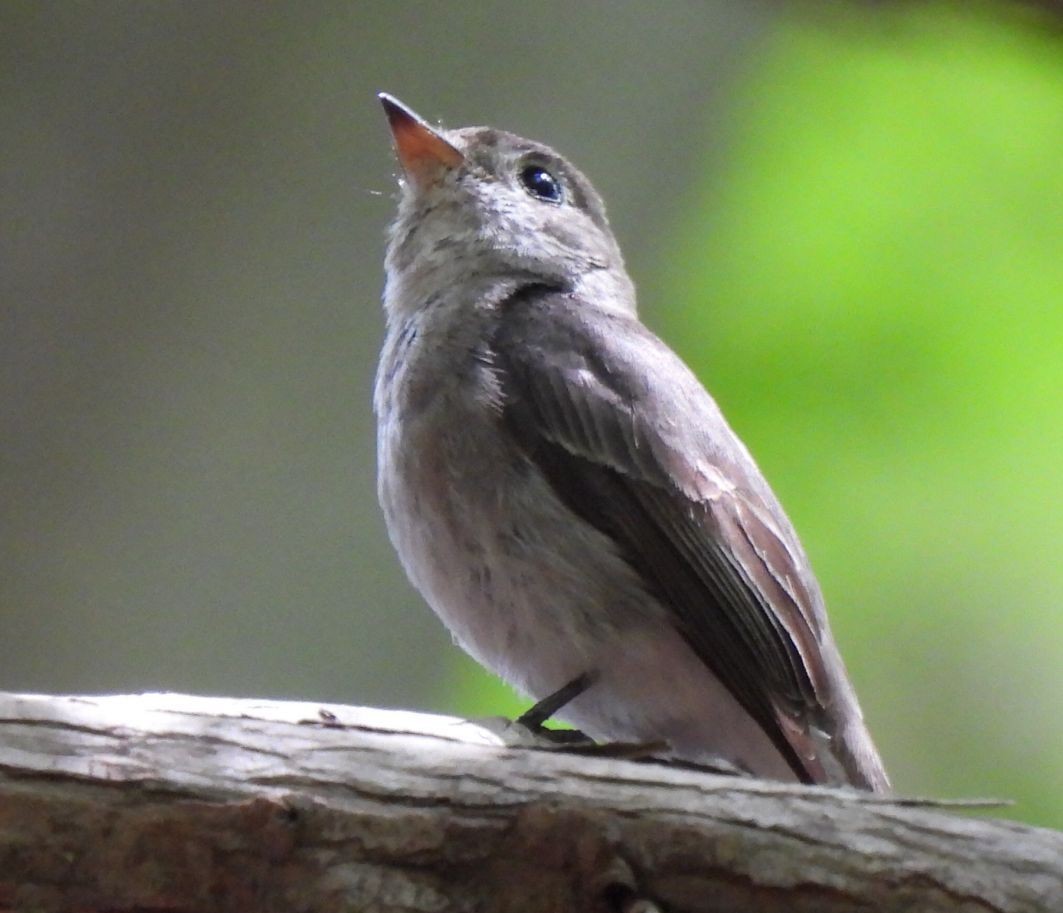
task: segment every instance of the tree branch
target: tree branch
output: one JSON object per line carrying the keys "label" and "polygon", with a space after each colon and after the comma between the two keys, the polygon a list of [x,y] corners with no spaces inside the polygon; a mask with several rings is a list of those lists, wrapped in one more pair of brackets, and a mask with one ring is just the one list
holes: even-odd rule
{"label": "tree branch", "polygon": [[357,708],[160,695],[121,697],[0,696],[0,910],[156,911],[653,911],[836,913],[843,911],[980,911],[1057,913],[1063,909],[1063,834],[998,820],[981,820],[846,791],[742,780],[653,764],[506,747],[490,731],[450,718]]}

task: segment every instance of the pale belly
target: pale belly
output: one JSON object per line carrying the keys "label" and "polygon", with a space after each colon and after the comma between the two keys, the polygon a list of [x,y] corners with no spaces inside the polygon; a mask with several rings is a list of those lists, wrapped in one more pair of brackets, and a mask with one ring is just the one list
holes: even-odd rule
{"label": "pale belly", "polygon": [[762,776],[792,781],[793,773],[766,736],[688,646],[672,624],[669,611],[644,589],[632,568],[618,556],[609,539],[567,510],[535,467],[524,459],[501,430],[481,423],[498,420],[487,409],[463,409],[443,392],[398,433],[394,422],[381,421],[379,493],[389,532],[409,577],[465,650],[529,697],[540,700],[585,671],[599,676],[591,688],[557,714],[598,740],[668,741],[676,756],[695,761],[724,758]]}

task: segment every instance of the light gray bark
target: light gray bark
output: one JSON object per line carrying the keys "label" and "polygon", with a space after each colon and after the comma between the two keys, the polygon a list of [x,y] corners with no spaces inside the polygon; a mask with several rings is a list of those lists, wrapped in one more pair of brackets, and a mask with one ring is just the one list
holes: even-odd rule
{"label": "light gray bark", "polygon": [[335,911],[727,911],[735,913],[875,911],[982,911],[1058,913],[1063,909],[1063,833],[900,803],[845,791],[740,780],[654,764],[507,747],[492,732],[454,719],[368,709],[319,705],[166,695],[59,697],[0,694],[0,910]]}

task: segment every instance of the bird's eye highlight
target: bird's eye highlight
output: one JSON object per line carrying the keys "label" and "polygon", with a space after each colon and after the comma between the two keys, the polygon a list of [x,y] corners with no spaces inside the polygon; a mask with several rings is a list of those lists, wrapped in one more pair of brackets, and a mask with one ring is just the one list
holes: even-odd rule
{"label": "bird's eye highlight", "polygon": [[563,197],[562,187],[559,181],[546,169],[540,165],[527,165],[520,171],[519,178],[522,185],[532,196],[547,202],[560,203]]}

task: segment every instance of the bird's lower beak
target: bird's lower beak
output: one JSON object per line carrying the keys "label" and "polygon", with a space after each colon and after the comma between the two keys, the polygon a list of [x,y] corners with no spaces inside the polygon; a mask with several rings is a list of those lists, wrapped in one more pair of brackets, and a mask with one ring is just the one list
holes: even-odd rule
{"label": "bird's lower beak", "polygon": [[453,145],[408,107],[387,93],[379,93],[379,98],[384,108],[393,135],[397,157],[408,179],[419,187],[424,187],[438,179],[446,170],[460,166],[464,160],[463,153]]}

